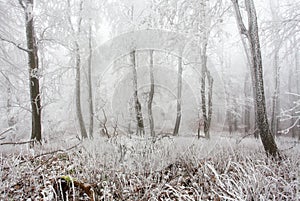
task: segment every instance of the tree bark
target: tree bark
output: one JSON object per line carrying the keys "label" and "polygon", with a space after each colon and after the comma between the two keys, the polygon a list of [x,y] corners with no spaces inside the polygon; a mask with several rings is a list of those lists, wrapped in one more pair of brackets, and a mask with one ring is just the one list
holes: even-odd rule
{"label": "tree bark", "polygon": [[30,92],[30,96],[32,115],[32,122],[31,139],[36,140],[41,143],[42,138],[41,117],[42,108],[41,107],[41,96],[39,84],[39,77],[40,79],[39,71],[39,67],[38,50],[37,45],[34,25],[33,8],[34,0],[25,0],[27,1],[18,0],[23,9],[25,14],[25,22],[26,32],[27,48],[29,51],[27,52],[28,58],[29,82]]}
{"label": "tree bark", "polygon": [[89,26],[89,50],[88,67],[88,93],[89,111],[89,137],[92,138],[93,138],[93,134],[94,116],[93,101],[92,84],[92,61],[91,63],[92,57],[92,40],[91,23]]}
{"label": "tree bark", "polygon": [[138,135],[144,135],[145,133],[143,119],[143,117],[141,109],[141,105],[138,98],[138,88],[137,79],[136,62],[136,52],[134,49],[130,54],[131,62],[132,66],[133,78],[133,86],[134,94],[133,92],[134,100],[134,104],[136,115],[137,124],[136,133]]}
{"label": "tree bark", "polygon": [[[205,138],[209,139],[210,137],[210,127],[212,115],[212,95],[213,83],[213,79],[209,72],[207,68],[207,63],[206,48],[205,48],[201,56],[201,105],[203,122]],[[206,95],[206,78],[207,79],[208,87],[208,91]],[[200,127],[200,126],[199,124],[198,131],[199,133]],[[207,104],[206,101],[206,96],[207,98]]]}
{"label": "tree bark", "polygon": [[176,119],[175,126],[173,131],[173,135],[176,136],[180,135],[179,134],[179,131],[181,119],[182,114],[181,113],[182,95],[182,71],[183,73],[182,64],[182,58],[180,55],[178,58],[178,66],[177,83],[177,106]]}
{"label": "tree bark", "polygon": [[149,68],[150,74],[150,89],[148,103],[148,111],[149,121],[150,129],[150,133],[152,137],[155,137],[154,125],[154,121],[152,111],[152,105],[154,94],[154,78],[153,61],[153,50],[150,50],[150,70]]}
{"label": "tree bark", "polygon": [[254,82],[255,90],[254,97],[256,109],[257,124],[262,143],[266,152],[268,156],[279,157],[279,153],[274,137],[271,132],[269,127],[266,110],[264,90],[263,75],[262,62],[260,46],[258,31],[257,18],[253,0],[245,0],[246,9],[248,18],[248,30],[245,28],[240,11],[240,8],[238,4],[238,0],[232,0],[234,7],[238,26],[241,33],[245,35],[247,39],[249,44],[251,65],[252,70],[251,71],[253,79],[254,77]]}

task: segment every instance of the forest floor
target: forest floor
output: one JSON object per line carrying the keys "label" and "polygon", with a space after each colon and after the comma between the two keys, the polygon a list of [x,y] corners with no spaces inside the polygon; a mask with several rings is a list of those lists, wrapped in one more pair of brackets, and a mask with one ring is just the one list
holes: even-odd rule
{"label": "forest floor", "polygon": [[266,157],[260,141],[252,138],[230,137],[217,136],[209,140],[201,139],[199,140],[195,137],[166,137],[158,140],[154,143],[150,140],[136,137],[131,139],[123,137],[109,139],[102,138],[80,142],[75,139],[59,141],[38,146],[33,149],[28,149],[26,145],[18,145],[12,146],[4,145],[0,146],[0,174],[1,178],[0,187],[0,200],[300,200],[300,144],[293,139],[285,137],[277,139],[278,145],[286,157],[280,161],[272,160]]}

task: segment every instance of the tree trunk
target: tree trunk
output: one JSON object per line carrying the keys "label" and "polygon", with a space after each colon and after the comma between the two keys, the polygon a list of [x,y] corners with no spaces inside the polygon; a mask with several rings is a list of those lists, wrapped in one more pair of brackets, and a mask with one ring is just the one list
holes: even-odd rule
{"label": "tree trunk", "polygon": [[178,66],[177,83],[177,108],[176,119],[175,126],[173,131],[173,135],[176,136],[178,136],[179,130],[181,119],[181,112],[182,94],[182,70],[183,72],[182,65],[182,58],[180,55],[178,58]]}
{"label": "tree trunk", "polygon": [[[75,91],[76,113],[79,125],[82,138],[84,139],[88,137],[83,118],[81,106],[81,63],[80,48],[78,40],[79,35],[80,37],[81,29],[81,25],[82,19],[81,14],[83,7],[83,0],[80,1],[79,10],[79,17],[76,26],[77,30],[76,31],[71,19],[71,14],[69,14],[68,19],[72,32],[76,37],[73,42],[75,47],[75,67],[76,71],[75,86]],[[71,10],[70,1],[71,0],[68,0],[68,4],[69,10]]]}
{"label": "tree trunk", "polygon": [[136,61],[136,52],[134,49],[130,54],[131,61],[132,65],[133,77],[133,83],[134,95],[133,93],[134,99],[134,104],[136,115],[137,124],[136,133],[138,135],[144,135],[145,133],[143,119],[143,117],[141,109],[141,105],[138,98],[138,89],[137,78]]}
{"label": "tree trunk", "polygon": [[[210,73],[207,68],[207,64],[206,47],[202,53],[201,58],[201,104],[203,122],[205,138],[209,139],[210,137],[210,132],[209,134],[212,114],[212,95],[213,83],[213,79],[210,74]],[[206,79],[207,77],[208,87],[208,91],[206,95]],[[206,98],[207,96],[208,103],[206,103]]]}
{"label": "tree trunk", "polygon": [[36,140],[41,143],[42,138],[41,127],[41,114],[42,110],[41,105],[41,97],[39,83],[39,65],[38,52],[35,32],[34,25],[33,12],[32,14],[34,1],[32,0],[26,0],[24,4],[21,0],[18,1],[24,10],[25,16],[26,36],[27,44],[27,48],[29,51],[27,52],[28,56],[29,83],[30,91],[30,96],[32,115],[32,124],[31,139]]}
{"label": "tree trunk", "polygon": [[[237,21],[238,24],[241,25],[240,32],[240,35],[241,39],[245,54],[246,54],[247,64],[250,70],[251,81],[252,91],[252,95],[254,98],[255,89],[254,82],[254,72],[253,72],[251,56],[249,44],[247,42],[247,37],[248,36],[244,37],[246,31],[247,31],[245,27],[244,26],[241,16],[236,15]],[[259,137],[259,133],[257,127],[257,119],[258,119],[256,115],[256,104],[253,104],[254,118],[254,136],[257,140]],[[249,114],[250,116],[250,111]],[[241,24],[240,23],[241,21]]]}
{"label": "tree trunk", "polygon": [[245,79],[244,88],[245,99],[244,108],[244,119],[245,129],[245,133],[248,133],[251,127],[250,124],[250,110],[251,110],[249,98],[250,98],[249,92],[250,90],[248,86],[249,82],[249,76],[246,75]]}
{"label": "tree trunk", "polygon": [[89,26],[89,50],[88,67],[88,89],[89,95],[88,93],[89,111],[89,137],[92,138],[93,138],[93,133],[94,115],[93,102],[92,85],[92,74],[92,61],[91,63],[92,57],[92,38],[91,27],[91,23]]}
{"label": "tree trunk", "polygon": [[148,111],[149,121],[150,129],[150,133],[152,137],[155,137],[154,125],[154,121],[152,111],[152,105],[154,94],[154,79],[153,62],[153,50],[150,50],[150,70],[149,68],[150,74],[150,89],[148,103]]}
{"label": "tree trunk", "polygon": [[246,29],[241,17],[240,9],[238,4],[238,0],[232,0],[234,7],[239,30],[246,36],[249,43],[251,56],[250,61],[251,59],[251,69],[252,67],[251,73],[253,73],[252,77],[254,78],[254,82],[255,90],[254,97],[256,108],[257,125],[262,142],[265,150],[268,156],[278,157],[279,153],[274,137],[271,132],[269,127],[266,110],[264,90],[263,75],[262,63],[260,46],[258,33],[257,18],[253,0],[245,0],[246,7],[248,19],[248,30]]}
{"label": "tree trunk", "polygon": [[[292,91],[292,84],[293,78],[292,80],[293,75],[293,71],[291,68],[289,71],[288,86],[288,92],[291,93]],[[291,126],[290,132],[292,133],[292,137],[295,138],[296,136],[296,130],[294,126],[294,122],[293,118],[290,118],[290,128]],[[293,107],[293,100],[294,102],[293,98],[294,99],[290,94],[289,97],[289,106],[290,108]]]}
{"label": "tree trunk", "polygon": [[76,51],[75,49],[76,61],[76,87],[75,91],[76,95],[76,112],[81,133],[82,138],[86,138],[88,137],[83,118],[81,106],[81,68],[80,70],[81,64],[81,59],[79,49],[79,45],[77,41],[75,41]]}
{"label": "tree trunk", "polygon": [[[299,58],[299,47],[298,47],[295,52],[295,69],[296,75],[299,75],[300,71]],[[300,76],[296,76],[296,84],[297,88],[296,88],[298,96],[300,93]],[[296,133],[298,129],[299,131],[300,125],[300,121],[298,121],[298,123],[293,129]],[[298,141],[300,141],[300,132],[298,132]],[[296,42],[296,37],[294,37],[294,41]]]}
{"label": "tree trunk", "polygon": [[270,3],[271,11],[272,15],[273,27],[275,29],[273,34],[272,35],[274,46],[273,70],[274,84],[274,93],[272,99],[272,107],[271,126],[272,132],[275,136],[278,135],[279,122],[280,104],[280,74],[279,57],[279,53],[281,45],[279,33],[279,27],[278,23],[281,23],[279,22],[278,11],[278,6],[276,9],[274,6],[274,2],[277,3],[273,0]]}

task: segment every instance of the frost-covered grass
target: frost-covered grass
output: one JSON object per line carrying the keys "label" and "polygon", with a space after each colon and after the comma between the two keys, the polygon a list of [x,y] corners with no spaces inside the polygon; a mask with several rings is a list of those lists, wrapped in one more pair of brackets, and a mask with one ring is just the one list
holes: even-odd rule
{"label": "frost-covered grass", "polygon": [[[150,140],[136,137],[131,138],[121,137],[109,140],[102,138],[87,140],[70,150],[64,151],[78,142],[74,139],[67,142],[61,141],[46,144],[42,147],[36,147],[32,150],[18,152],[15,150],[13,154],[3,152],[0,158],[0,171],[1,181],[0,186],[1,200],[21,200],[32,199],[55,200],[56,195],[59,191],[59,182],[62,176],[68,176],[67,196],[69,200],[90,199],[83,194],[88,192],[80,184],[91,187],[96,200],[299,200],[300,159],[300,144],[294,143],[293,139],[281,138],[277,140],[280,148],[287,157],[281,161],[274,161],[266,157],[260,141],[250,138],[246,138],[237,144],[237,138],[217,136],[210,140],[198,139],[191,137],[162,138],[154,143]],[[59,152],[50,153],[56,150],[62,150]],[[62,196],[56,200],[62,200]]]}

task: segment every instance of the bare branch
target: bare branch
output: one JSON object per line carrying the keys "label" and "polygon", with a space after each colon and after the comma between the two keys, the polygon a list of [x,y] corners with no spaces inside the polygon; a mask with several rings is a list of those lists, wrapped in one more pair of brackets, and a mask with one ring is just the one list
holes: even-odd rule
{"label": "bare branch", "polygon": [[31,141],[17,142],[6,142],[0,143],[0,145],[19,145],[26,144],[34,142],[34,140],[29,140]]}
{"label": "bare branch", "polygon": [[4,39],[4,38],[0,36],[0,40],[8,43],[13,45],[19,49],[21,50],[30,53],[28,52],[32,52],[32,50],[31,50],[21,47],[21,45],[16,43],[13,41],[6,39]]}
{"label": "bare branch", "polygon": [[238,0],[231,0],[234,6],[235,11],[235,15],[237,20],[240,33],[246,35],[248,38],[248,31],[245,26],[243,22],[243,21],[240,10],[238,2]]}

